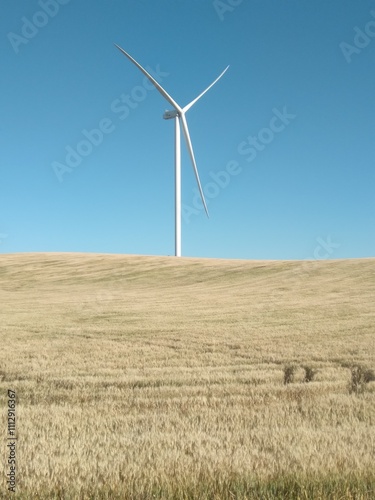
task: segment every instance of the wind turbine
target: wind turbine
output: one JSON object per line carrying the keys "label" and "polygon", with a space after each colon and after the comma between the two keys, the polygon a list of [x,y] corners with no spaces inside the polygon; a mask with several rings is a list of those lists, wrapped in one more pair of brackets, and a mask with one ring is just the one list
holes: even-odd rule
{"label": "wind turbine", "polygon": [[209,217],[207,206],[201,184],[197,168],[188,127],[185,115],[188,110],[222,77],[229,67],[228,65],[224,70],[201,94],[188,104],[182,108],[140,64],[124,50],[116,44],[115,45],[127,58],[137,66],[140,70],[153,84],[160,93],[171,105],[174,109],[170,111],[166,111],[163,116],[164,119],[175,119],[175,255],[181,257],[181,162],[180,133],[181,127],[183,132],[186,144],[190,157],[198,186],[200,194],[207,217]]}

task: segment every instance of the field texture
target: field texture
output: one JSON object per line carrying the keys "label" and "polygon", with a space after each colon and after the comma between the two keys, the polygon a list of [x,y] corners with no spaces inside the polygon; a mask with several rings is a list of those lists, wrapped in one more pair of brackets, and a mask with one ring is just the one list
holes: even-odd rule
{"label": "field texture", "polygon": [[[375,259],[308,262],[271,262],[77,254],[20,254],[0,256],[0,405],[2,434],[0,498],[227,499],[239,498],[375,499],[375,384],[372,377],[375,366]],[[8,388],[16,392],[16,494],[7,491],[6,477],[9,472],[7,440]]]}

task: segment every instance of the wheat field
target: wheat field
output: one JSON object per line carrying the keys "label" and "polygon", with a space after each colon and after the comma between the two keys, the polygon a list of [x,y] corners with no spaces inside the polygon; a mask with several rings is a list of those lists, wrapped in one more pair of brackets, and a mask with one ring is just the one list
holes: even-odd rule
{"label": "wheat field", "polygon": [[[205,499],[340,498],[375,499],[375,384],[371,381],[353,389],[352,366],[375,370],[375,259],[316,261],[253,261],[84,254],[43,254],[0,255],[0,401],[2,429],[1,498]],[[16,494],[7,492],[6,409],[9,389],[16,391],[16,422],[17,444]],[[294,376],[285,384],[285,370],[289,365],[295,368]],[[311,381],[305,381],[306,367],[311,371]]]}

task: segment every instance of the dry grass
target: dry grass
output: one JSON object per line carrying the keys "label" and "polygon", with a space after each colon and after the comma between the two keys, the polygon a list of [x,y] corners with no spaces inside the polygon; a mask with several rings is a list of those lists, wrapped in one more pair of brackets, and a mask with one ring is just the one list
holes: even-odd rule
{"label": "dry grass", "polygon": [[[369,382],[361,393],[350,392],[351,366],[375,367],[374,329],[375,321],[375,259],[309,262],[260,262],[78,254],[21,254],[0,256],[1,349],[0,354],[0,404],[4,410],[7,388],[15,389],[18,400],[17,496],[13,498],[374,498],[375,421],[374,382]],[[284,384],[284,367],[290,365],[297,366],[292,383]],[[306,366],[315,372],[312,380],[305,384]],[[7,472],[4,459],[0,464],[2,480]],[[5,409],[1,417],[6,430]]]}

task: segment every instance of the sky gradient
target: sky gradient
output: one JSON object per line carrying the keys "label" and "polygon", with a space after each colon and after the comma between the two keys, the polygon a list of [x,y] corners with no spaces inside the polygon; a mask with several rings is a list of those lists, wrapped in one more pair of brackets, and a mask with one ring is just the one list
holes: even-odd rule
{"label": "sky gradient", "polygon": [[0,22],[1,71],[0,252],[86,252],[161,255],[174,254],[174,122],[161,119],[168,105],[156,90],[150,88],[139,70],[112,45],[118,43],[153,74],[172,97],[183,107],[194,98],[230,64],[227,74],[186,114],[197,163],[210,214],[208,220],[199,202],[194,174],[186,151],[182,144],[182,252],[183,256],[253,259],[304,259],[374,257],[375,242],[375,1],[342,0],[287,0],[159,1],[20,0],[3,4]]}

